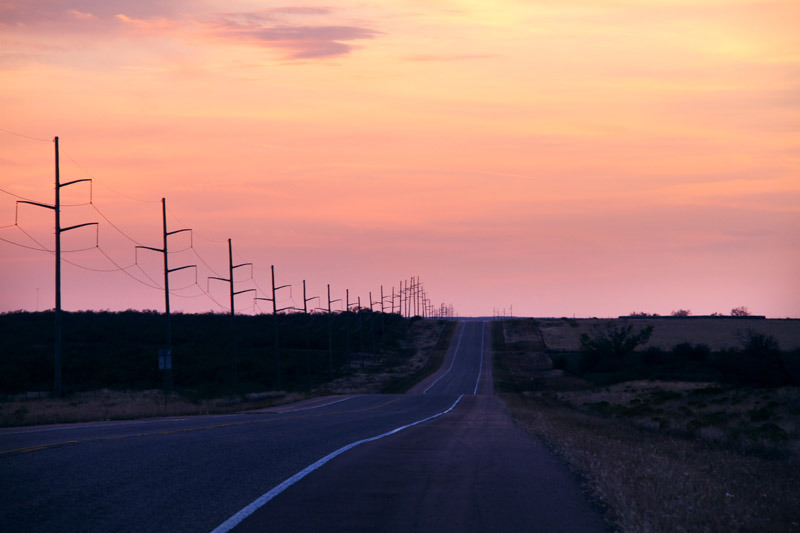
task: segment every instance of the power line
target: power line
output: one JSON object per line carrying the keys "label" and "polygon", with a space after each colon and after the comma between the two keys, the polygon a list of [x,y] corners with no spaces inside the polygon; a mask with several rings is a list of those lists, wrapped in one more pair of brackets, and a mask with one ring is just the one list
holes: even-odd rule
{"label": "power line", "polygon": [[8,240],[4,238],[0,237],[0,240],[19,247],[32,250],[53,253],[53,251],[45,248],[38,248],[30,246],[25,245]]}
{"label": "power line", "polygon": [[21,196],[1,188],[0,187],[0,192],[2,192],[19,199],[27,201],[32,201],[31,199]]}
{"label": "power line", "polygon": [[[144,200],[127,195],[116,190],[105,183],[101,180],[97,180],[99,184],[121,197],[134,201],[142,203],[158,203],[160,200]],[[90,173],[81,165],[65,151],[62,148],[62,153],[86,175],[96,181],[96,178]]]}
{"label": "power line", "polygon": [[191,247],[192,250],[198,258],[206,267],[207,268],[218,277],[222,276],[204,260],[192,245]]}
{"label": "power line", "polygon": [[[203,240],[211,243],[218,244],[222,244],[227,242],[227,239],[213,239],[203,236],[205,235],[200,234],[193,230],[193,234],[196,235]],[[169,209],[166,211],[177,221],[183,225],[189,225],[184,222]]]}
{"label": "power line", "polygon": [[99,210],[94,202],[91,202],[91,204],[97,213],[117,231],[129,240],[137,245],[141,245],[141,243],[136,240],[123,231],[116,225],[103,213]]}
{"label": "power line", "polygon": [[47,142],[53,142],[53,140],[51,139],[46,139],[34,137],[22,134],[9,130],[0,127],[0,131],[2,131],[6,133],[20,137],[25,138],[32,140]]}

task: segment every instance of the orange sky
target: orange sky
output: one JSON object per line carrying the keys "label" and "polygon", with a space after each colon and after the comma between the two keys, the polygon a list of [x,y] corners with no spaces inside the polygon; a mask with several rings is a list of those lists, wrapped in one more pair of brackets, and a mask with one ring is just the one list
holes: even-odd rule
{"label": "orange sky", "polygon": [[[282,305],[302,304],[302,279],[308,280],[309,294],[322,296],[329,282],[336,298],[376,295],[415,274],[421,277],[434,303],[452,303],[461,315],[491,315],[494,307],[532,316],[615,316],[633,311],[713,313],[744,305],[757,314],[800,317],[800,4],[795,0],[461,0],[359,2],[33,0],[0,3],[0,129],[0,269],[0,311],[53,306],[53,260],[50,254],[17,246],[53,246],[52,212],[24,205],[15,226],[15,196],[40,202],[53,202],[53,146],[49,139],[61,137],[63,181],[93,177],[93,205],[64,209],[64,226],[98,220],[100,227],[64,233],[64,250],[100,247],[64,255],[64,309],[163,309],[163,295],[146,276],[161,284],[159,256],[145,250],[135,266],[134,243],[160,247],[160,198],[167,197],[170,229],[194,228],[194,237],[173,236],[171,258],[171,266],[199,263],[197,282],[190,271],[172,274],[174,310],[225,310],[227,289],[206,277],[227,274],[227,238],[232,238],[237,262],[254,262],[253,274],[240,268],[237,289],[269,287],[268,266],[275,264],[279,283],[294,285],[281,295]],[[64,203],[82,203],[88,198],[88,186],[64,187]],[[240,295],[236,308],[253,313],[252,296]]]}

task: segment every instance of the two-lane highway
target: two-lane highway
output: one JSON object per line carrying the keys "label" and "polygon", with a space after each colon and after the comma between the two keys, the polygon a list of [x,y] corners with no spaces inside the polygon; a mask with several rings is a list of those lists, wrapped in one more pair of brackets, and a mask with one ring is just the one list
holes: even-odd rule
{"label": "two-lane highway", "polygon": [[486,344],[488,340],[486,336],[487,322],[460,322],[454,338],[454,343],[441,369],[433,377],[426,380],[412,389],[409,393],[414,394],[420,393],[428,395],[447,394],[451,395],[470,394],[491,394],[493,390],[491,379],[491,365],[484,365],[485,355],[488,351]]}
{"label": "two-lane highway", "polygon": [[446,531],[602,530],[600,518],[583,497],[575,479],[544,448],[514,426],[501,404],[492,395],[488,323],[460,322],[441,369],[407,395],[366,395],[330,398],[271,412],[0,430],[0,531],[224,531],[233,528],[255,531]]}

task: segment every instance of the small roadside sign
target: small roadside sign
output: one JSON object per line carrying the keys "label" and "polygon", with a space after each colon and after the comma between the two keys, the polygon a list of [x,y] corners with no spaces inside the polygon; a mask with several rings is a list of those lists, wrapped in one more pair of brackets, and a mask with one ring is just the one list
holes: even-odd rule
{"label": "small roadside sign", "polygon": [[159,370],[172,370],[172,362],[171,349],[162,349],[164,348],[158,350],[158,366]]}

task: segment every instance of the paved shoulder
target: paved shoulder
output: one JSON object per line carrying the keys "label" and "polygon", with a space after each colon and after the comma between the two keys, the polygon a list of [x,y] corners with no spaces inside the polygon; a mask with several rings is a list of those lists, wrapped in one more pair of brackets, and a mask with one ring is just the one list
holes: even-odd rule
{"label": "paved shoulder", "polygon": [[499,400],[488,396],[465,396],[460,404],[449,414],[379,441],[366,444],[338,457],[283,493],[243,522],[236,531],[395,531],[399,532],[486,531],[607,531],[600,515],[585,498],[574,475],[543,446],[515,426]]}

